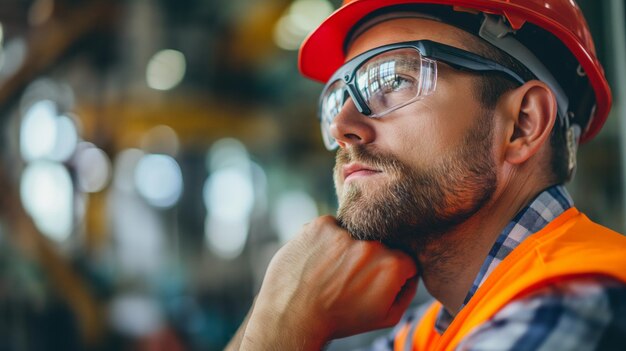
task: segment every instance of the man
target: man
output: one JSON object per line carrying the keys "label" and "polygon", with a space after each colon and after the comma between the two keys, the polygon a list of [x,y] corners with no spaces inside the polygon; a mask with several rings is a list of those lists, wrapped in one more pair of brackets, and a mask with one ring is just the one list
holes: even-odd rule
{"label": "man", "polygon": [[[318,350],[332,339],[397,324],[389,338],[374,345],[381,350],[614,350],[626,348],[626,238],[594,223],[577,211],[563,186],[575,168],[576,142],[589,140],[599,131],[610,108],[610,92],[595,54],[587,26],[573,0],[467,0],[430,1],[389,0],[348,0],[302,44],[299,67],[305,76],[327,83],[320,100],[321,131],[328,149],[338,148],[334,174],[339,204],[337,219],[326,215],[311,222],[273,258],[254,306],[228,348],[248,350]],[[418,276],[437,301],[417,311],[405,311],[417,287]]]}

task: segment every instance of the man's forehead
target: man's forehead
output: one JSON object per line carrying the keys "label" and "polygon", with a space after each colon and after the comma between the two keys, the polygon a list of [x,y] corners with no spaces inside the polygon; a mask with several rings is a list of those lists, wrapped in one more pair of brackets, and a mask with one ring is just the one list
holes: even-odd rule
{"label": "man's forehead", "polygon": [[469,40],[473,40],[472,35],[454,26],[444,23],[433,18],[427,18],[415,16],[411,17],[403,16],[401,17],[387,18],[377,21],[363,29],[357,30],[347,47],[346,54],[346,61],[368,50],[386,45],[400,42],[427,39],[467,50],[471,49],[465,44]]}

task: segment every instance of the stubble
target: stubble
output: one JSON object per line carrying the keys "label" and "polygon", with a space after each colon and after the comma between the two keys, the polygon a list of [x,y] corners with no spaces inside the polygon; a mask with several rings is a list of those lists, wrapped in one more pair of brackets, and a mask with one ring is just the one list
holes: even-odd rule
{"label": "stubble", "polygon": [[491,153],[492,139],[492,115],[488,113],[480,117],[472,130],[465,136],[461,147],[447,155],[441,157],[428,168],[418,169],[405,164],[393,155],[361,145],[355,145],[337,152],[334,175],[336,186],[341,175],[341,167],[352,162],[363,163],[379,170],[385,175],[374,184],[368,187],[352,181],[341,189],[337,188],[339,203],[337,217],[341,226],[348,230],[355,239],[379,241],[391,247],[415,252],[431,241],[435,240],[469,218],[488,202],[495,190],[496,176],[493,157]]}

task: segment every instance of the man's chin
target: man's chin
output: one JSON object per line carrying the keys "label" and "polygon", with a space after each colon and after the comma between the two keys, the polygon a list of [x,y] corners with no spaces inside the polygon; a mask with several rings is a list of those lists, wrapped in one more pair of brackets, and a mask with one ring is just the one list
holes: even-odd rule
{"label": "man's chin", "polygon": [[378,231],[374,231],[372,227],[367,225],[367,220],[361,220],[356,218],[339,215],[337,219],[338,219],[339,225],[348,231],[353,239],[357,240],[376,241],[385,241],[387,237],[387,233],[382,232]]}
{"label": "man's chin", "polygon": [[341,227],[347,230],[354,239],[361,240],[373,240],[382,242],[388,239],[390,235],[394,230],[393,225],[398,222],[383,215],[371,204],[363,206],[356,205],[341,207],[338,212],[337,219]]}

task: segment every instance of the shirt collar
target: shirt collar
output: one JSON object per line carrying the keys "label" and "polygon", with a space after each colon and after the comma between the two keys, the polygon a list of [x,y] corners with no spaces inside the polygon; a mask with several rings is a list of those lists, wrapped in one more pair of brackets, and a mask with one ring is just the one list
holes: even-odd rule
{"label": "shirt collar", "polygon": [[[542,229],[549,223],[568,209],[573,206],[573,200],[563,185],[556,185],[548,188],[542,192],[527,206],[523,209],[511,220],[498,237],[491,249],[472,285],[464,301],[465,306],[490,274],[498,265],[503,260],[526,238]],[[435,327],[439,333],[443,333],[451,323],[454,317],[444,308],[442,308],[436,322]]]}

